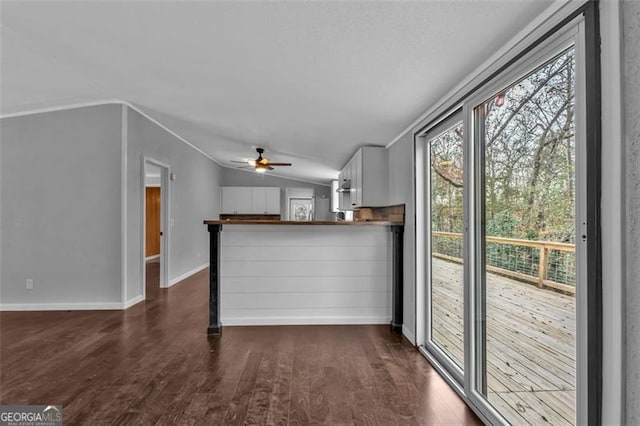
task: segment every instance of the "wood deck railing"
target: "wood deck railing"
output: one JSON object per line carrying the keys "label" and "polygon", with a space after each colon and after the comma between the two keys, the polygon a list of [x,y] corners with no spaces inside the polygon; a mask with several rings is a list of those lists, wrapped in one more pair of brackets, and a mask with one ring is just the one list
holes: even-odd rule
{"label": "wood deck railing", "polygon": [[[524,247],[528,247],[539,251],[537,272],[537,276],[498,267],[491,265],[486,265],[486,270],[523,281],[534,283],[540,288],[552,288],[566,292],[571,294],[575,294],[575,286],[554,281],[548,278],[549,254],[551,250],[566,252],[575,252],[575,244],[545,241],[538,241],[488,236],[485,242],[506,245]],[[443,232],[432,232],[432,237],[441,237],[462,240],[463,236],[461,233]],[[434,256],[459,263],[463,261],[461,258],[441,253],[433,252]]]}

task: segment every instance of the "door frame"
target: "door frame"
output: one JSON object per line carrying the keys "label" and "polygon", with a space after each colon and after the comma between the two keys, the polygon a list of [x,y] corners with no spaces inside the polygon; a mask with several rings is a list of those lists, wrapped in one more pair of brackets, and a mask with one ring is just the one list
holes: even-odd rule
{"label": "door frame", "polygon": [[169,288],[170,257],[168,248],[170,243],[170,189],[169,185],[171,170],[170,165],[150,157],[145,156],[142,158],[141,199],[141,254],[141,278],[142,296],[146,301],[146,175],[145,170],[147,163],[161,169],[160,185],[161,203],[160,212],[160,228],[162,234],[160,238],[160,288]]}
{"label": "door frame", "polygon": [[[479,404],[478,398],[471,395],[475,388],[475,371],[470,367],[476,358],[474,345],[476,330],[470,320],[475,317],[475,295],[468,292],[465,296],[466,329],[465,370],[464,386],[460,384],[426,348],[427,295],[425,266],[423,262],[426,255],[425,226],[425,180],[426,170],[423,133],[447,117],[462,104],[465,123],[466,170],[465,177],[470,178],[479,172],[475,166],[475,144],[468,140],[475,131],[473,112],[477,100],[482,101],[480,93],[497,84],[502,85],[508,76],[533,63],[552,45],[556,45],[571,32],[579,32],[575,45],[577,61],[582,61],[581,81],[576,81],[576,92],[583,90],[582,105],[575,104],[583,111],[583,118],[576,117],[576,132],[582,130],[586,145],[581,160],[589,171],[585,181],[583,206],[576,205],[577,235],[586,235],[576,241],[576,256],[580,250],[583,263],[580,281],[586,283],[581,295],[575,297],[580,308],[576,318],[577,331],[576,352],[577,395],[576,420],[578,424],[597,424],[602,414],[602,305],[602,263],[600,221],[601,168],[600,159],[601,142],[600,125],[600,49],[596,40],[599,35],[598,3],[587,1],[548,23],[545,30],[530,38],[527,43],[513,51],[506,60],[459,89],[413,128],[414,182],[416,209],[416,342],[419,350],[468,405],[487,423],[504,423],[502,416],[488,404]],[[468,274],[466,286],[476,289],[474,279],[477,274],[476,255],[477,249],[469,237],[477,238],[476,222],[477,212],[466,208],[465,231],[466,270]],[[477,198],[477,182],[471,179],[465,182],[465,195]],[[589,244],[584,243],[589,235]],[[579,242],[585,244],[578,249]]]}
{"label": "door frame", "polygon": [[587,239],[579,236],[587,234],[587,180],[588,176],[586,164],[587,153],[586,122],[586,96],[585,73],[587,66],[585,58],[585,18],[577,17],[480,89],[466,100],[463,114],[468,134],[464,134],[466,151],[465,161],[466,165],[465,188],[469,188],[465,195],[467,207],[468,240],[464,243],[469,265],[465,281],[470,289],[465,300],[466,310],[469,320],[465,327],[465,334],[469,336],[465,349],[467,371],[465,387],[468,391],[467,397],[492,421],[505,421],[498,411],[489,404],[478,390],[478,386],[483,383],[481,364],[484,364],[484,321],[471,322],[472,318],[482,317],[486,314],[484,304],[485,273],[484,256],[484,217],[484,171],[481,165],[483,153],[477,135],[483,132],[482,123],[476,115],[476,109],[488,99],[520,79],[530,71],[550,60],[566,47],[573,45],[575,52],[576,74],[575,100],[576,180],[575,232],[576,242],[576,347],[576,424],[588,424],[589,389],[587,361],[589,354],[586,344],[589,336],[587,329],[589,315],[594,315],[589,311],[587,294],[593,285],[587,273],[587,266],[590,260],[586,253]]}
{"label": "door frame", "polygon": [[[425,240],[421,242],[421,258],[423,263],[421,272],[424,283],[424,305],[425,313],[423,317],[424,325],[422,330],[423,338],[420,343],[432,357],[436,359],[446,371],[448,376],[455,380],[460,387],[464,387],[464,358],[462,366],[458,366],[453,360],[433,339],[432,325],[433,312],[431,298],[433,287],[432,264],[432,241],[431,237],[432,231],[431,215],[432,211],[431,196],[432,185],[431,172],[430,141],[449,130],[460,122],[464,122],[462,105],[459,105],[441,119],[425,128],[416,136],[420,149],[420,164],[425,168],[421,171],[422,193],[421,217],[423,220],[420,228]],[[465,309],[463,305],[463,343],[468,339],[465,325],[467,321]],[[467,287],[464,283],[466,279],[463,279],[464,295],[463,300],[466,300]],[[463,186],[463,193],[466,194],[467,189]],[[466,203],[466,195],[462,203]],[[463,350],[467,347],[463,344]],[[466,248],[466,243],[462,245]]]}

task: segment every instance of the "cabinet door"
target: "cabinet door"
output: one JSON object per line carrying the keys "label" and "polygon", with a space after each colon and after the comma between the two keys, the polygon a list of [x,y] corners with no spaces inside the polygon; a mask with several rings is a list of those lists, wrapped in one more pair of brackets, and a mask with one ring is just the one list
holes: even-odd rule
{"label": "cabinet door", "polygon": [[251,190],[251,213],[258,214],[266,214],[266,193],[265,188],[261,187],[252,187]]}
{"label": "cabinet door", "polygon": [[352,170],[352,187],[355,191],[352,197],[352,206],[357,207],[361,207],[363,203],[363,152],[361,148],[356,154],[354,158]]}
{"label": "cabinet door", "polygon": [[250,187],[222,187],[222,212],[226,214],[244,214],[251,213],[252,205],[252,196]]}
{"label": "cabinet door", "polygon": [[340,183],[341,185],[349,181],[350,181],[351,176],[350,175],[350,163],[347,163],[347,164],[343,170],[342,175],[342,180]]}
{"label": "cabinet door", "polygon": [[226,214],[234,214],[234,211],[237,210],[236,199],[234,192],[234,188],[230,187],[221,187],[221,213]]}
{"label": "cabinet door", "polygon": [[281,214],[280,203],[280,187],[275,187],[273,188],[265,188],[266,196],[266,206],[265,210],[266,214]]}
{"label": "cabinet door", "polygon": [[352,210],[353,206],[352,206],[354,194],[353,168],[354,162],[352,158],[343,169],[343,183],[349,182],[349,192],[344,192],[341,197],[342,201],[341,209],[346,210]]}

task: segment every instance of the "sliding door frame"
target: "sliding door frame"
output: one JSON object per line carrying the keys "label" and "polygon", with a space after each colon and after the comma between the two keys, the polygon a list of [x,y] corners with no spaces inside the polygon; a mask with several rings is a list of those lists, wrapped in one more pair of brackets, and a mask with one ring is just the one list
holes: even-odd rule
{"label": "sliding door frame", "polygon": [[[600,154],[601,150],[601,97],[598,1],[587,1],[547,30],[489,75],[445,102],[429,116],[414,128],[413,135],[416,164],[416,201],[426,201],[424,182],[429,165],[426,160],[424,135],[452,115],[459,107],[463,105],[465,162],[464,175],[465,206],[472,206],[474,210],[465,207],[464,243],[465,257],[465,363],[462,383],[442,365],[440,357],[428,349],[430,318],[428,303],[430,289],[427,283],[429,276],[421,265],[430,254],[425,236],[430,209],[416,205],[418,230],[422,229],[424,236],[417,236],[416,243],[422,256],[416,258],[417,295],[426,300],[416,301],[418,310],[425,303],[423,312],[417,312],[416,318],[425,321],[422,335],[416,336],[419,349],[457,392],[484,421],[501,424],[506,421],[488,404],[480,403],[476,389],[480,374],[473,366],[477,357],[475,341],[482,330],[477,330],[474,320],[479,315],[477,290],[479,286],[474,282],[482,268],[478,253],[483,253],[481,229],[477,227],[483,205],[476,202],[481,185],[482,171],[477,165],[479,150],[471,138],[478,131],[479,121],[474,118],[474,108],[486,99],[485,95],[493,90],[500,90],[510,78],[517,80],[527,69],[532,70],[541,59],[557,49],[571,37],[575,39],[576,71],[583,74],[576,77],[576,132],[582,131],[583,153],[576,153],[577,166],[589,171],[583,181],[583,200],[576,200],[576,258],[580,257],[582,271],[577,270],[576,281],[584,283],[576,298],[577,312],[576,367],[577,393],[576,424],[600,424],[602,413],[602,296],[600,214],[601,176]],[[469,197],[476,197],[472,205]]]}
{"label": "sliding door frame", "polygon": [[[431,174],[430,141],[436,138],[463,120],[463,110],[461,106],[444,118],[421,132],[420,142],[423,147],[422,151],[423,155],[422,162],[425,172],[423,177],[424,189],[424,234],[426,235],[424,249],[425,258],[430,260],[425,263],[424,274],[426,303],[425,304],[426,311],[425,340],[424,345],[431,355],[446,369],[448,373],[460,386],[464,386],[464,366],[467,362],[463,359],[463,368],[459,367],[441,347],[433,340],[432,325],[433,312],[431,298],[433,288],[432,261],[432,227],[431,214],[432,210],[431,199],[432,186]],[[465,323],[467,319],[463,317],[463,352],[466,345],[467,336]],[[463,277],[463,286],[465,294],[468,288],[464,285],[465,281]],[[463,184],[463,195],[467,191]],[[463,295],[463,304],[467,297]],[[463,305],[463,313],[466,311]]]}
{"label": "sliding door frame", "polygon": [[464,249],[468,254],[468,262],[473,262],[473,266],[466,269],[467,273],[466,282],[471,290],[465,303],[471,316],[475,321],[469,321],[465,333],[471,337],[464,353],[469,355],[465,388],[469,399],[486,411],[485,415],[495,421],[505,421],[492,407],[488,406],[486,367],[486,303],[485,226],[485,180],[483,140],[485,116],[481,111],[482,105],[497,94],[524,78],[527,74],[551,60],[565,49],[573,46],[575,53],[576,75],[575,100],[576,182],[576,288],[576,403],[576,424],[587,424],[588,414],[584,410],[588,405],[585,390],[588,390],[586,361],[588,350],[584,344],[587,340],[587,290],[589,286],[586,270],[588,264],[586,252],[587,240],[586,236],[587,212],[586,134],[585,123],[586,101],[584,43],[584,18],[578,17],[506,70],[466,100],[464,108],[465,126],[472,131],[465,132],[466,161],[465,170],[470,170],[465,186],[471,189],[466,193],[465,204],[469,206],[467,221],[469,225],[468,244]]}

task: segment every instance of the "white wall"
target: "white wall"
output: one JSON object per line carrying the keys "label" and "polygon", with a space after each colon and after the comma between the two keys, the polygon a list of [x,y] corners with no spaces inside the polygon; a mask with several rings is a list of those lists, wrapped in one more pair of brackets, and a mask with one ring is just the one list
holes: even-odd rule
{"label": "white wall", "polygon": [[221,236],[221,321],[223,325],[310,324],[388,324],[391,319],[391,233],[387,227],[335,225],[255,226],[223,225]]}
{"label": "white wall", "polygon": [[208,232],[202,220],[218,217],[221,167],[165,130],[130,108],[127,108],[127,255],[127,300],[131,300],[141,295],[143,290],[142,275],[142,200],[143,158],[148,157],[170,166],[170,171],[175,175],[175,180],[169,182],[170,216],[174,223],[169,230],[169,255],[170,259],[169,282],[174,284],[177,279],[208,264]]}
{"label": "white wall", "polygon": [[415,301],[416,284],[415,279],[415,230],[414,169],[413,137],[408,133],[389,148],[389,205],[405,204],[405,212],[403,281],[403,332],[408,339],[415,343],[416,322]]}
{"label": "white wall", "polygon": [[[193,271],[208,266],[208,234],[202,220],[218,217],[220,166],[150,120],[124,105],[107,104],[100,106],[86,107],[3,118],[1,123],[0,216],[1,251],[0,268],[0,308],[25,310],[48,309],[119,309],[126,302],[140,299],[142,292],[142,215],[144,170],[142,157],[146,156],[170,165],[176,179],[170,182],[170,214],[174,224],[169,231],[169,282],[173,283]],[[123,199],[122,184],[123,146],[126,150],[126,249],[123,257],[121,227]],[[35,280],[33,290],[25,290],[26,278]],[[126,275],[126,292],[123,298],[123,258]]]}
{"label": "white wall", "polygon": [[626,406],[627,424],[640,424],[640,1],[622,1],[624,62],[625,81],[623,91],[624,95],[626,154],[626,220],[627,230],[626,253],[626,302],[627,322],[626,375],[627,385]]}
{"label": "white wall", "polygon": [[[0,292],[2,309],[71,309],[78,306],[97,308],[118,308],[121,302],[120,213],[121,181],[121,115],[119,105],[104,105],[2,119],[0,131],[1,167],[1,239]],[[24,290],[27,277],[34,280],[34,290]]]}

